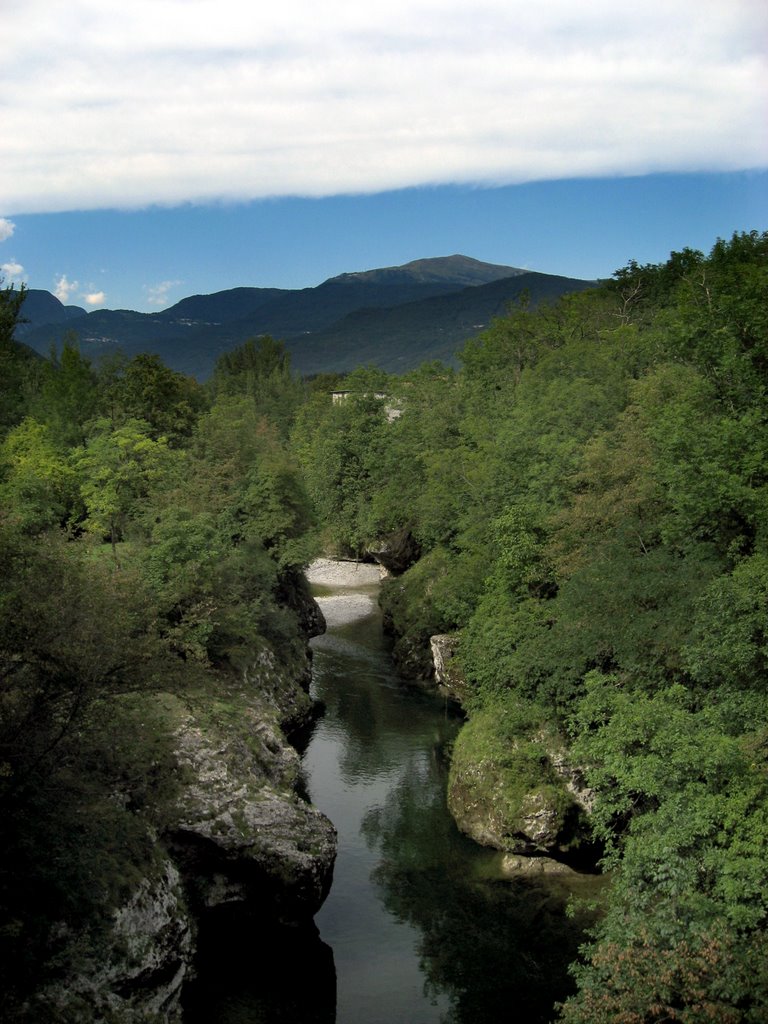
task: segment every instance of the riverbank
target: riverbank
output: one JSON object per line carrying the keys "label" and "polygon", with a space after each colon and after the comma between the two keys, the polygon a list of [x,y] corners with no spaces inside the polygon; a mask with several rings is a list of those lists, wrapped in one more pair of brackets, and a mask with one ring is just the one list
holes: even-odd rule
{"label": "riverbank", "polygon": [[311,563],[305,574],[313,593],[320,606],[328,626],[332,627],[352,622],[371,613],[377,605],[378,588],[384,572],[379,565],[352,561],[340,561],[322,558]]}

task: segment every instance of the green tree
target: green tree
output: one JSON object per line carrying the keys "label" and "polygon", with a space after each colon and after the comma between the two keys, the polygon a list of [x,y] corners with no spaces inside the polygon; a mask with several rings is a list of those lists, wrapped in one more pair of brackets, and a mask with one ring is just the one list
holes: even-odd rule
{"label": "green tree", "polygon": [[61,450],[83,444],[87,434],[87,425],[97,415],[100,398],[97,388],[97,377],[89,361],[81,355],[74,339],[70,335],[65,340],[60,357],[52,350],[51,358],[44,363],[38,388],[29,403],[33,416],[48,427],[52,440]]}
{"label": "green tree", "polygon": [[159,356],[152,354],[141,354],[128,361],[121,358],[105,365],[101,370],[101,387],[104,402],[114,425],[119,426],[127,420],[141,420],[147,424],[150,435],[155,441],[164,436],[172,447],[180,447],[189,439],[199,416],[206,407],[205,391],[195,380],[165,366]]}
{"label": "green tree", "polygon": [[0,277],[0,433],[18,423],[25,413],[28,394],[28,383],[33,376],[37,357],[31,350],[15,341],[16,325],[21,322],[21,311],[26,294],[24,285],[18,290],[12,286],[6,286]]}
{"label": "green tree", "polygon": [[28,1019],[26,1000],[58,971],[78,969],[78,957],[90,951],[97,956],[99,936],[111,927],[112,910],[126,900],[142,873],[151,876],[156,849],[156,830],[162,798],[177,775],[161,724],[143,699],[150,688],[178,683],[174,661],[155,632],[152,596],[136,573],[93,557],[89,544],[74,542],[58,530],[30,538],[0,519],[0,793],[0,982],[4,1020]]}
{"label": "green tree", "polygon": [[687,689],[677,684],[653,695],[631,695],[617,680],[594,674],[578,710],[579,738],[575,747],[598,794],[593,822],[608,847],[608,863],[615,871],[610,904],[584,962],[576,971],[581,990],[565,1007],[563,1019],[569,1022],[604,1021],[762,1021],[768,1008],[765,925],[768,917],[768,784],[765,725],[765,694],[748,699],[721,694],[699,709]]}
{"label": "green tree", "polygon": [[0,501],[5,507],[9,516],[27,533],[34,534],[48,527],[64,525],[74,510],[77,492],[77,483],[75,473],[66,456],[61,453],[53,442],[48,427],[28,417],[6,435],[0,446]]}
{"label": "green tree", "polygon": [[301,409],[293,436],[293,441],[318,517],[325,525],[329,542],[341,550],[362,551],[366,542],[375,536],[370,506],[376,489],[388,425],[385,413],[385,399],[377,396],[376,391],[350,391],[341,401],[332,402],[330,395],[317,395]]}
{"label": "green tree", "polygon": [[290,355],[283,342],[266,335],[255,339],[249,339],[241,345],[221,355],[217,361],[211,383],[211,389],[215,397],[234,396],[250,396],[259,415],[267,417],[279,430],[282,436],[287,436],[294,419],[297,408],[304,395],[304,386],[299,378],[292,373]]}
{"label": "green tree", "polygon": [[73,459],[76,470],[81,477],[80,491],[86,512],[85,527],[89,531],[109,538],[114,556],[116,552],[116,542],[123,537],[125,527],[130,518],[138,515],[142,499],[179,463],[181,457],[170,449],[166,437],[152,438],[149,425],[142,421],[131,419],[114,430],[108,420],[99,421],[85,446],[74,453]]}

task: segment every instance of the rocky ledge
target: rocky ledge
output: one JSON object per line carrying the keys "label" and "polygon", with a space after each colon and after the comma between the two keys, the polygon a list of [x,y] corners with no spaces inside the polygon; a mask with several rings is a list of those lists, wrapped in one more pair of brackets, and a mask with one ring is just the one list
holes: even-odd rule
{"label": "rocky ledge", "polygon": [[38,994],[30,1018],[94,1023],[108,1020],[117,1024],[173,1024],[181,1020],[181,992],[192,975],[199,922],[209,912],[222,907],[244,910],[266,940],[280,925],[309,923],[330,889],[336,850],[336,832],[330,821],[299,795],[300,758],[286,738],[286,731],[306,721],[312,710],[306,690],[307,664],[281,666],[271,651],[264,649],[239,676],[217,684],[216,692],[148,693],[136,702],[135,713],[167,736],[176,775],[164,806],[154,810],[152,825],[146,824],[147,846],[154,852],[142,869],[138,869],[127,899],[111,913],[111,924],[99,940],[98,950],[80,950],[80,938],[62,925],[57,945],[69,950],[67,975]]}
{"label": "rocky ledge", "polygon": [[577,768],[571,764],[565,744],[553,730],[521,721],[511,708],[499,707],[473,715],[457,738],[449,776],[448,805],[459,828],[478,843],[515,855],[580,855],[590,846],[590,834],[588,817],[593,795],[584,784]]}
{"label": "rocky ledge", "polygon": [[300,767],[298,753],[285,741],[273,708],[241,692],[229,695],[227,700],[208,701],[200,708],[180,708],[176,733],[178,764],[186,781],[169,816],[165,841],[185,880],[190,903],[196,911],[234,902],[248,903],[264,917],[290,921],[311,918],[319,909],[330,887],[336,848],[336,832],[330,821],[296,793]]}

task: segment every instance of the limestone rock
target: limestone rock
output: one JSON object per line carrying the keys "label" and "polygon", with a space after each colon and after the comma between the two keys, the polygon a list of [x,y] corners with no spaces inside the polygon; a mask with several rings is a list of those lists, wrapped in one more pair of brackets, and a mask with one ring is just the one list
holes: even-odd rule
{"label": "limestone rock", "polygon": [[419,559],[421,552],[421,547],[409,529],[401,529],[381,539],[377,542],[367,547],[366,554],[377,562],[394,575],[400,575]]}
{"label": "limestone rock", "polygon": [[181,1020],[180,999],[182,986],[189,972],[193,951],[193,926],[185,903],[179,871],[167,857],[162,863],[157,878],[140,880],[129,901],[115,911],[113,927],[106,937],[97,959],[89,957],[64,982],[48,987],[39,993],[30,1009],[34,1015],[43,1007],[57,1019],[87,1022],[108,1020],[117,1022],[154,1021],[170,1024]]}
{"label": "limestone rock", "polygon": [[554,875],[565,876],[569,878],[576,878],[578,874],[573,868],[561,862],[545,856],[524,856],[512,854],[504,854],[500,861],[500,872],[504,877],[513,878],[522,876],[531,877],[546,875],[550,876]]}
{"label": "limestone rock", "polygon": [[459,828],[480,844],[518,855],[562,854],[588,841],[589,832],[584,803],[578,802],[563,744],[555,734],[539,729],[526,731],[512,718],[508,724],[502,708],[478,712],[463,728],[455,744],[448,785],[448,806]]}
{"label": "limestone rock", "polygon": [[430,647],[434,669],[434,679],[439,692],[458,703],[462,704],[466,694],[467,685],[466,681],[454,662],[454,658],[458,647],[459,638],[458,634],[438,634],[430,637]]}
{"label": "limestone rock", "polygon": [[573,764],[565,747],[561,745],[548,744],[547,755],[554,770],[563,781],[566,788],[578,806],[588,815],[592,812],[596,797],[595,791],[587,785],[582,771],[578,766]]}
{"label": "limestone rock", "polygon": [[304,656],[301,661],[292,666],[290,675],[271,649],[266,648],[253,657],[242,673],[242,684],[238,701],[256,711],[256,718],[267,718],[276,720],[282,730],[289,732],[307,723],[313,715],[313,704],[308,692],[311,673],[311,665],[308,657]]}
{"label": "limestone rock", "polygon": [[213,702],[202,710],[182,711],[176,732],[177,754],[185,782],[166,828],[170,850],[183,872],[194,907],[207,908],[231,902],[250,902],[265,916],[294,921],[310,917],[318,910],[329,889],[336,849],[336,830],[324,815],[304,801],[295,791],[300,765],[297,752],[285,741],[275,717],[252,697],[234,695],[226,706]]}

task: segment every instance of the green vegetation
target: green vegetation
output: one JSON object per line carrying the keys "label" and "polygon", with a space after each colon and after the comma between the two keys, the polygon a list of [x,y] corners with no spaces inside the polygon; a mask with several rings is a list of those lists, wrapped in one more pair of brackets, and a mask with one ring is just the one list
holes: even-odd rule
{"label": "green vegetation", "polygon": [[[469,720],[456,746],[452,778],[473,805],[491,806],[504,836],[516,833],[531,792],[567,819],[582,821],[553,766],[551,747],[563,744],[595,793],[590,826],[612,876],[606,906],[572,971],[579,989],[558,1011],[568,1024],[724,1021],[756,1022],[768,1016],[768,431],[768,235],[751,232],[716,243],[708,255],[685,249],[657,267],[631,263],[599,286],[533,309],[524,299],[463,348],[458,371],[435,362],[399,377],[371,368],[307,382],[296,379],[283,344],[265,336],[224,356],[205,389],[146,355],[93,368],[71,342],[49,360],[38,359],[11,340],[22,296],[0,291],[0,479],[3,591],[0,606],[0,820],[8,855],[0,872],[2,981],[18,993],[44,960],[54,975],[59,961],[42,953],[54,921],[71,918],[98,933],[98,907],[114,906],[123,879],[152,859],[145,835],[175,782],[162,725],[139,731],[136,712],[163,690],[185,700],[211,695],[211,714],[229,714],[232,679],[261,651],[298,665],[302,640],[285,598],[315,550],[359,555],[405,537],[414,564],[383,587],[382,601],[400,662],[416,676],[428,671],[428,637],[455,632]],[[84,842],[93,858],[76,858]]]}
{"label": "green vegetation", "polygon": [[[521,793],[552,784],[551,761],[543,755],[529,716],[566,739],[596,796],[591,825],[613,879],[605,912],[574,970],[579,990],[560,1010],[567,1022],[758,1021],[768,1016],[766,928],[768,921],[768,372],[768,234],[752,232],[717,242],[708,255],[685,249],[657,267],[631,263],[598,287],[534,310],[522,303],[463,348],[459,373],[434,364],[406,376],[372,384],[352,378],[343,386],[355,392],[341,407],[318,395],[299,412],[294,439],[328,542],[354,552],[380,547],[385,534],[410,531],[422,555],[410,569],[385,585],[382,601],[404,669],[424,675],[428,636],[457,632],[470,719],[456,747],[452,782],[513,827]],[[400,417],[387,423],[384,406],[397,406]]]}
{"label": "green vegetation", "polygon": [[[158,877],[164,812],[177,793],[181,771],[169,739],[183,706],[194,708],[200,720],[235,706],[244,717],[244,675],[259,656],[274,657],[298,678],[304,669],[305,639],[285,594],[296,594],[300,569],[314,552],[313,512],[283,439],[300,385],[286,372],[276,376],[269,361],[242,369],[232,356],[208,391],[149,356],[114,360],[95,371],[70,341],[48,360],[37,359],[12,340],[12,324],[22,307],[18,293],[0,292],[1,358],[14,391],[3,390],[0,443],[0,768],[0,1016],[5,1020],[27,1019],[24,1001],[31,993],[95,961],[106,947],[113,911],[130,897],[141,879]],[[307,712],[308,700],[282,709],[271,692],[277,715]],[[273,343],[267,354],[284,362],[280,346]]]}

